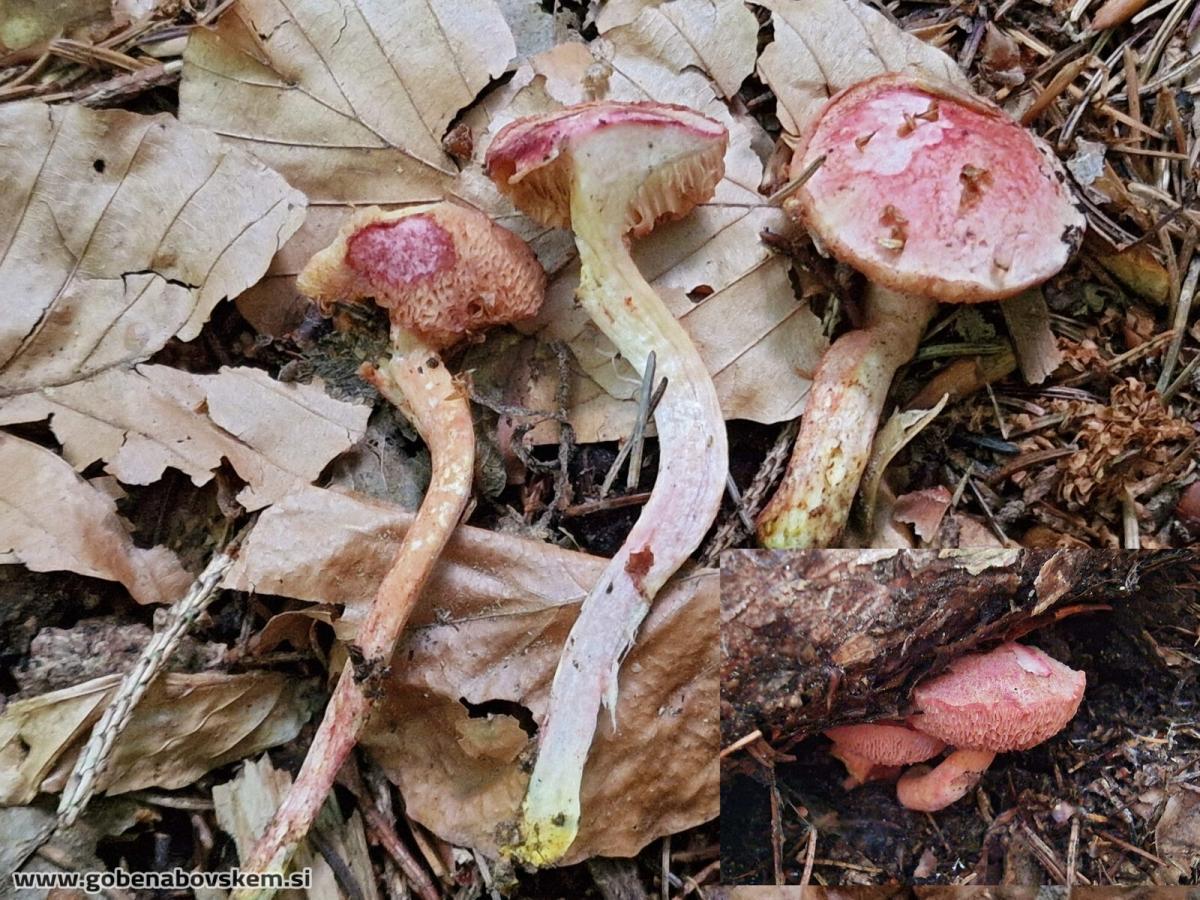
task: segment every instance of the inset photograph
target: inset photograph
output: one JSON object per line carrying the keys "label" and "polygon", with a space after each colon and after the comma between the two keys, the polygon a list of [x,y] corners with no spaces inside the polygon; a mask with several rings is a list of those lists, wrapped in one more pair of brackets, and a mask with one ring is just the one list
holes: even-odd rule
{"label": "inset photograph", "polygon": [[721,833],[723,881],[728,885],[866,886],[887,884],[1027,887],[1182,886],[1198,884],[1200,854],[1200,555],[1194,551],[1144,552],[1015,549],[942,551],[842,550],[728,552],[722,560]]}

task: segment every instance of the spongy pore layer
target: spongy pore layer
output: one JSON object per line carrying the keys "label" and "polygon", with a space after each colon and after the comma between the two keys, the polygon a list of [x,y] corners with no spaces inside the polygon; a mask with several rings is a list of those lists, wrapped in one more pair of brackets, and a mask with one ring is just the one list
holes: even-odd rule
{"label": "spongy pore layer", "polygon": [[335,301],[372,299],[387,310],[393,325],[417,334],[434,349],[442,349],[489,327],[526,318],[536,313],[544,296],[545,274],[528,245],[478,211],[446,202],[386,212],[376,207],[359,210],[345,222],[333,243],[312,257],[298,278],[298,289],[324,307]]}
{"label": "spongy pore layer", "polygon": [[911,718],[912,725],[956,748],[1000,752],[1028,749],[1056,734],[1075,716],[1085,689],[1085,673],[1069,668],[1038,649],[1009,642],[987,653],[965,655],[951,663],[948,671],[916,687],[912,698],[918,713]]}
{"label": "spongy pore layer", "polygon": [[647,234],[658,221],[685,216],[695,205],[710,197],[723,175],[728,132],[722,124],[686,107],[651,102],[600,101],[568,107],[551,113],[519,119],[501,130],[488,148],[486,163],[490,178],[523,212],[545,225],[571,227],[571,194],[578,176],[577,167],[585,164],[613,186],[612,194],[631,197],[631,207],[625,211],[625,227],[637,236]]}

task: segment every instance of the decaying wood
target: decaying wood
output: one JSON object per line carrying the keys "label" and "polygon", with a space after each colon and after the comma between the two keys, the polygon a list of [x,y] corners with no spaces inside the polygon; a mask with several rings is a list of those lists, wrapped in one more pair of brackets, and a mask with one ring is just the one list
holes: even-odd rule
{"label": "decaying wood", "polygon": [[[884,551],[823,550],[802,552],[739,552],[726,554],[722,570],[722,746],[758,729],[774,746],[785,745],[831,725],[899,713],[915,683],[956,656],[990,640],[1017,638],[1082,606],[1092,613],[1159,617],[1174,600],[1170,591],[1146,590],[1146,582],[1178,583],[1197,565],[1195,555],[1114,553],[1081,550]],[[1137,595],[1136,610],[1129,609],[1128,598]]]}

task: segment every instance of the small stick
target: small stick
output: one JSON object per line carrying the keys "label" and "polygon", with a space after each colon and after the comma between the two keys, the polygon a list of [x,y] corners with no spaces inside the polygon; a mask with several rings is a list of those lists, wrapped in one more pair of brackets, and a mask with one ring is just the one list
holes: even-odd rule
{"label": "small stick", "polygon": [[626,483],[627,490],[634,490],[638,487],[643,455],[646,426],[650,415],[649,410],[652,399],[656,362],[656,353],[652,350],[647,356],[639,400],[638,420],[630,442],[632,448],[629,455]]}
{"label": "small stick", "polygon": [[235,560],[238,548],[257,519],[255,515],[208,564],[184,597],[172,606],[165,625],[154,634],[131,669],[125,675],[79,756],[60,799],[56,827],[63,830],[74,824],[89,802],[108,767],[116,741],[131,721],[137,704],[166,665],[201,612],[206,609],[216,595],[222,579]]}

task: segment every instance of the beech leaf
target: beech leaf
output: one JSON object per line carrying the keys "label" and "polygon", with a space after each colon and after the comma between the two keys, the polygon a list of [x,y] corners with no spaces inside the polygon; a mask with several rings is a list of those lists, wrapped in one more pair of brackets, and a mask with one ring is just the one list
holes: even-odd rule
{"label": "beech leaf", "polygon": [[187,341],[197,336],[217,302],[240,293],[259,279],[277,248],[297,229],[304,215],[305,197],[252,157],[222,145],[214,136],[164,115],[150,117],[119,111],[23,102],[0,106],[0,154],[7,160],[0,186],[0,366],[0,396],[71,383],[106,370],[145,360],[174,336]]}
{"label": "beech leaf", "polygon": [[297,485],[315,481],[329,461],[355,444],[365,433],[370,407],[339,401],[327,395],[320,384],[279,383],[260,369],[225,367],[216,375],[199,375],[164,366],[143,365],[134,370],[110,370],[87,380],[0,401],[0,425],[49,419],[67,460],[79,471],[102,459],[108,472],[126,484],[149,484],[161,478],[168,465],[186,473],[198,486],[207,482],[224,458],[248,484],[237,496],[246,509],[255,510],[274,501]]}
{"label": "beech leaf", "polygon": [[[553,671],[578,608],[606,560],[509,535],[462,526],[454,534],[401,639],[383,704],[361,739],[403,791],[408,814],[450,842],[496,854],[502,826],[514,819],[529,777],[520,760],[532,746],[519,715],[472,716],[468,707],[499,701],[540,719],[545,711]],[[675,580],[659,595],[620,674],[620,705],[615,732],[607,718],[602,722],[584,774],[581,831],[565,863],[596,855],[629,856],[659,836],[699,824],[718,814],[717,572],[694,570]],[[336,491],[309,488],[286,497],[263,513],[225,581],[226,587],[347,605],[337,634],[351,639],[413,516],[394,507]]]}
{"label": "beech leaf", "polygon": [[938,49],[903,31],[877,10],[857,0],[755,0],[772,12],[774,39],[758,59],[758,74],[777,97],[777,115],[786,134],[795,140],[832,94],[860,81],[889,72],[899,72],[946,81],[968,91],[971,86],[953,60]]}
{"label": "beech leaf", "polygon": [[135,546],[119,516],[113,499],[85,482],[61,457],[37,444],[0,432],[0,562],[22,563],[35,571],[66,570],[122,583],[138,603],[171,602],[186,589],[192,580],[175,555],[165,548],[140,549]]}
{"label": "beech leaf", "polygon": [[[187,674],[167,673],[156,680],[139,702],[129,724],[116,741],[109,767],[97,784],[110,795],[153,786],[172,790],[187,785],[209,770],[293,739],[313,711],[315,698],[314,683],[278,673],[257,672],[235,675],[216,673]],[[0,805],[28,804],[39,791],[54,792],[62,788],[74,765],[79,747],[112,698],[123,676],[116,674],[10,704],[0,716]]]}
{"label": "beech leaf", "polygon": [[428,202],[442,199],[458,171],[441,144],[447,126],[490,80],[502,74],[516,52],[513,38],[494,0],[464,4],[448,0],[297,0],[285,4],[267,0],[242,0],[211,29],[192,30],[184,57],[179,114],[182,121],[204,126],[257,156],[310,196],[314,208],[302,228],[275,259],[267,278],[238,304],[260,330],[276,332],[297,320],[306,305],[296,297],[293,278],[310,256],[329,242],[350,206]]}

